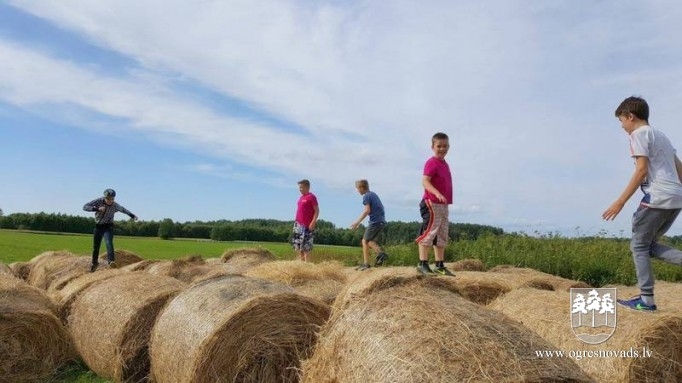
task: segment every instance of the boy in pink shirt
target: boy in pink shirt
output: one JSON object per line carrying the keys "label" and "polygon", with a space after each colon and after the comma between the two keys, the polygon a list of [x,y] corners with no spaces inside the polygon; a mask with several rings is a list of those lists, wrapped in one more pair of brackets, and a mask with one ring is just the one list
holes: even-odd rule
{"label": "boy in pink shirt", "polygon": [[300,260],[306,262],[310,261],[311,255],[313,248],[314,232],[319,213],[319,208],[316,196],[310,192],[310,182],[306,179],[302,179],[298,184],[301,195],[297,203],[297,208],[293,232],[293,246],[298,255]]}
{"label": "boy in pink shirt", "polygon": [[419,260],[418,271],[427,275],[435,274],[429,266],[429,249],[433,245],[435,256],[435,273],[448,276],[455,276],[444,266],[444,258],[445,248],[449,239],[449,229],[448,206],[453,201],[452,196],[453,192],[451,172],[445,158],[449,149],[449,137],[444,133],[435,133],[432,138],[432,150],[435,155],[427,160],[424,167],[422,182],[424,193],[420,206],[420,211],[423,221],[421,232],[416,241],[419,245]]}

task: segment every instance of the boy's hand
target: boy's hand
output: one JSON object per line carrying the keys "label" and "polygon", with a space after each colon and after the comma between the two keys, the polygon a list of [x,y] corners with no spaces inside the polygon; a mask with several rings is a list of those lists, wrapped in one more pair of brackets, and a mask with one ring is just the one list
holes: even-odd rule
{"label": "boy's hand", "polygon": [[617,216],[624,206],[624,203],[623,203],[619,201],[615,201],[602,215],[603,219],[608,221],[610,220],[614,220],[616,216]]}
{"label": "boy's hand", "polygon": [[355,222],[350,225],[350,229],[356,229],[359,225],[359,223],[357,222]]}
{"label": "boy's hand", "polygon": [[134,215],[130,217],[130,221],[134,221],[133,222],[138,220],[138,217]]}
{"label": "boy's hand", "polygon": [[100,212],[105,212],[106,208],[105,206],[101,206],[96,210]]}
{"label": "boy's hand", "polygon": [[440,202],[446,203],[447,201],[446,197],[440,193],[438,193],[435,195]]}

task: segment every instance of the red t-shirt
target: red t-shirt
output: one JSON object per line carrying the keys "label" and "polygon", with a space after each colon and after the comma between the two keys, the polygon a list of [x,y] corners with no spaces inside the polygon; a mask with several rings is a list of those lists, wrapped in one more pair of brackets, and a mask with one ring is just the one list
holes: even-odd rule
{"label": "red t-shirt", "polygon": [[[429,176],[431,184],[446,198],[448,204],[453,204],[453,190],[451,173],[449,167],[449,166],[445,160],[441,160],[435,157],[431,157],[425,164],[423,174],[425,176]],[[426,190],[424,191],[423,199],[431,201],[435,203],[442,203],[435,195]]]}
{"label": "red t-shirt", "polygon": [[315,209],[318,205],[318,203],[315,195],[309,192],[300,197],[297,203],[297,210],[295,220],[300,224],[309,229],[315,214]]}

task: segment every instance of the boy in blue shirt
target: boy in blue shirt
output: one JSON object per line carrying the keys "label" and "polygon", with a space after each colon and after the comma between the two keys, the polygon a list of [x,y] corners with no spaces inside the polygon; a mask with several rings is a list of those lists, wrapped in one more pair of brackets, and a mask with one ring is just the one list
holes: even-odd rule
{"label": "boy in blue shirt", "polygon": [[377,194],[369,190],[368,180],[357,180],[355,184],[357,190],[362,197],[362,202],[364,206],[363,211],[357,220],[350,225],[351,230],[357,228],[365,217],[369,216],[369,221],[362,240],[363,254],[363,263],[357,269],[361,271],[370,268],[369,261],[369,247],[373,249],[376,255],[375,266],[381,265],[387,260],[388,256],[381,248],[376,241],[378,236],[384,228],[386,224],[384,207],[380,199]]}
{"label": "boy in blue shirt", "polygon": [[644,195],[632,219],[632,237],[630,247],[634,261],[640,294],[627,300],[617,300],[618,303],[629,308],[642,311],[656,311],[654,297],[654,279],[651,263],[652,257],[677,265],[682,265],[682,251],[661,244],[657,242],[673,224],[682,208],[682,163],[676,155],[676,151],[667,137],[660,131],[649,126],[649,106],[644,99],[637,97],[628,97],[615,110],[615,115],[630,138],[630,155],[635,159],[635,171],[623,192],[601,216],[606,220],[613,220],[636,190],[640,187]]}

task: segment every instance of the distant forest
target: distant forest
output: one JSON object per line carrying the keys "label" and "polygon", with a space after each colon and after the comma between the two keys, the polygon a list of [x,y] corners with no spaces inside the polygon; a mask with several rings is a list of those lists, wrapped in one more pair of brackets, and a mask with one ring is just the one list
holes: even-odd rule
{"label": "distant forest", "polygon": [[[292,233],[293,221],[285,221],[269,219],[247,219],[235,221],[222,220],[205,222],[199,221],[179,223],[169,219],[158,221],[116,221],[115,235],[150,237],[159,237],[163,239],[182,238],[190,238],[223,241],[237,241],[289,242]],[[15,213],[4,216],[0,215],[0,228],[6,229],[74,233],[92,233],[94,228],[94,218],[42,212],[40,213]],[[318,220],[314,243],[347,246],[359,246],[364,232],[364,226],[355,230],[344,228],[338,228],[330,221]],[[399,245],[413,242],[417,235],[421,226],[421,222],[410,222],[390,221],[382,234],[381,242],[387,245]],[[500,235],[504,234],[503,229],[485,225],[458,223],[450,223],[450,240],[475,239],[485,234]]]}

